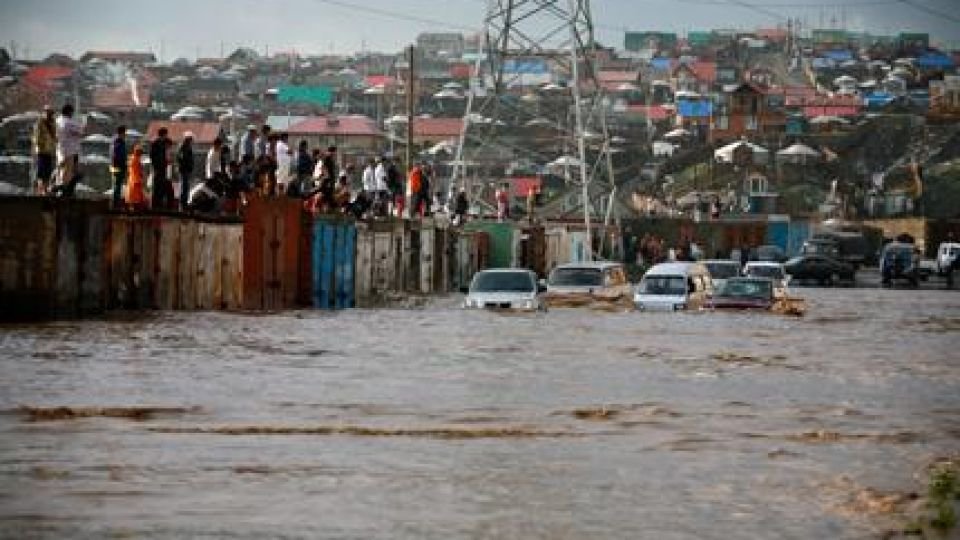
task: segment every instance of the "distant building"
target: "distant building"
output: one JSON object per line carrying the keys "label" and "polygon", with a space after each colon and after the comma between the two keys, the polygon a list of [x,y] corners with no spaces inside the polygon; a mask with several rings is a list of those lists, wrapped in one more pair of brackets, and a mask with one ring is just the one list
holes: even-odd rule
{"label": "distant building", "polygon": [[451,58],[459,58],[463,55],[465,48],[465,42],[463,34],[457,33],[436,33],[429,32],[419,34],[416,39],[417,47],[422,54],[428,56],[441,56]]}
{"label": "distant building", "polygon": [[429,146],[447,140],[460,138],[463,125],[463,118],[438,118],[419,117],[414,118],[413,129],[413,144]]}
{"label": "distant building", "polygon": [[167,127],[169,137],[176,146],[182,142],[185,133],[190,132],[194,135],[194,148],[197,160],[195,170],[202,170],[202,160],[206,158],[204,154],[213,146],[214,139],[225,135],[219,123],[213,122],[190,121],[151,121],[146,131],[146,140],[151,141],[156,138],[161,127]]}
{"label": "distant building", "polygon": [[378,129],[375,121],[367,116],[357,115],[347,115],[341,116],[327,115],[308,117],[300,122],[291,124],[286,130],[293,144],[298,144],[300,140],[306,140],[310,148],[325,148],[332,145],[338,147],[339,152],[343,155],[366,155],[371,156],[381,151],[385,140],[385,134]]}
{"label": "distant building", "polygon": [[94,108],[106,112],[127,112],[135,110],[141,110],[149,108],[151,103],[151,93],[148,88],[140,85],[133,86],[128,84],[116,87],[98,88],[93,91],[92,99]]}
{"label": "distant building", "polygon": [[87,63],[95,59],[108,63],[128,65],[144,65],[158,62],[154,53],[144,52],[116,51],[89,51],[80,57],[80,63]]}
{"label": "distant building", "polygon": [[204,106],[211,106],[221,104],[228,104],[235,100],[237,96],[239,88],[237,82],[232,80],[215,78],[210,78],[206,79],[195,79],[190,82],[186,90],[186,98],[191,105]]}
{"label": "distant building", "polygon": [[717,79],[717,66],[715,62],[697,61],[686,63],[681,63],[674,68],[671,74],[673,81],[675,90],[684,90],[702,93],[709,93]]}
{"label": "distant building", "polygon": [[770,106],[762,89],[751,83],[742,83],[731,91],[724,93],[714,109],[709,138],[711,142],[736,140],[744,137],[761,136],[784,131],[786,122],[784,109]]}

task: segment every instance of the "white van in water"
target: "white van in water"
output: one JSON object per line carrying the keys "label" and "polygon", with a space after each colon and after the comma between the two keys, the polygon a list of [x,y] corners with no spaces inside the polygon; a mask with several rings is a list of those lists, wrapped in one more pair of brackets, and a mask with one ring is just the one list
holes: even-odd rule
{"label": "white van in water", "polygon": [[638,310],[697,310],[702,309],[713,292],[712,280],[708,271],[703,264],[688,262],[675,262],[655,265],[643,277],[635,292],[634,302]]}

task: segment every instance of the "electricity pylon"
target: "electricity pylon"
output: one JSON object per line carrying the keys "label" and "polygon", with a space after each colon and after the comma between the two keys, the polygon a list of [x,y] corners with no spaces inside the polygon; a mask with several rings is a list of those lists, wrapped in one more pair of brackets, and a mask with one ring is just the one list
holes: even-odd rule
{"label": "electricity pylon", "polygon": [[[593,205],[590,198],[609,196],[612,207],[614,179],[606,117],[607,103],[597,77],[596,50],[589,0],[489,0],[472,76],[462,130],[456,152],[451,187],[464,186],[473,202],[480,200],[488,184],[508,163],[527,163],[539,168],[556,161],[562,152],[568,194],[578,187],[588,236]],[[534,138],[529,136],[533,127],[539,127],[541,136]],[[608,187],[591,190],[591,185],[599,186],[601,181]]]}

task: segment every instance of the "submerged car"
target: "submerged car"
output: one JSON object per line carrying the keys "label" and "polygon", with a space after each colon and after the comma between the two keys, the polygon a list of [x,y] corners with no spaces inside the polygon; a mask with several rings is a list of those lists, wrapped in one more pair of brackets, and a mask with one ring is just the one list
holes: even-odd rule
{"label": "submerged car", "polygon": [[631,291],[623,264],[614,262],[584,262],[559,265],[552,270],[546,283],[546,295],[548,299],[584,297],[615,300],[624,297],[629,298]]}
{"label": "submerged car", "polygon": [[542,310],[543,306],[539,294],[541,290],[538,284],[536,274],[530,270],[522,269],[488,269],[477,273],[466,291],[466,297],[463,304],[463,308],[481,308],[531,311]]}
{"label": "submerged car", "polygon": [[741,277],[727,280],[723,286],[718,289],[708,303],[708,307],[713,309],[762,310],[770,310],[776,302],[775,283],[773,279],[761,277]]}
{"label": "submerged car", "polygon": [[712,280],[705,266],[699,263],[678,262],[657,264],[646,273],[637,288],[634,297],[634,303],[637,309],[642,311],[651,310],[700,310],[714,290]]}
{"label": "submerged car", "polygon": [[784,265],[785,272],[790,275],[793,280],[815,280],[821,284],[828,285],[836,283],[842,280],[850,282],[855,281],[855,270],[852,265],[823,255],[805,254],[789,260]]}
{"label": "submerged car", "polygon": [[720,287],[728,279],[741,276],[741,264],[737,261],[722,259],[703,260],[702,263],[707,269],[713,282],[713,286],[716,288]]}
{"label": "submerged car", "polygon": [[776,262],[756,261],[751,261],[745,266],[743,274],[747,277],[764,278],[768,278],[773,281],[774,289],[774,293],[780,296],[785,296],[787,292],[787,286],[789,278],[782,264]]}

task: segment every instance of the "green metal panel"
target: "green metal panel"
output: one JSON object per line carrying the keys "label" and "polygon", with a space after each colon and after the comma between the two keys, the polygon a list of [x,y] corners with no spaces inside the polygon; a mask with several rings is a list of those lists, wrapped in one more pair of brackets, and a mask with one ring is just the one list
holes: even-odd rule
{"label": "green metal panel", "polygon": [[485,232],[489,235],[490,241],[489,267],[494,268],[512,267],[514,258],[514,229],[511,223],[487,222],[472,222],[467,224],[466,229]]}
{"label": "green metal panel", "polygon": [[279,86],[278,101],[282,103],[294,102],[315,104],[323,106],[328,106],[332,104],[333,100],[333,90],[325,86]]}

